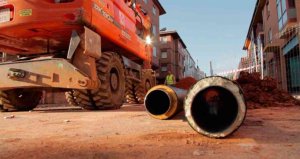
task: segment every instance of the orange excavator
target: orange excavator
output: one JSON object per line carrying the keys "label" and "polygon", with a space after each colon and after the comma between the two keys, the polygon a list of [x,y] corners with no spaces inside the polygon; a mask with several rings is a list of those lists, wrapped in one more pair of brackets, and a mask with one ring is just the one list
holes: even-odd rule
{"label": "orange excavator", "polygon": [[118,109],[123,105],[125,95],[131,101],[141,102],[147,90],[154,85],[155,78],[151,65],[152,52],[151,39],[151,24],[149,16],[132,0],[19,0],[0,0],[0,50],[3,54],[2,63],[0,63],[0,109],[5,111],[16,110],[30,110],[37,106],[43,95],[42,90],[47,89],[58,89],[66,92],[66,98],[70,104],[77,105],[89,110],[102,109]]}

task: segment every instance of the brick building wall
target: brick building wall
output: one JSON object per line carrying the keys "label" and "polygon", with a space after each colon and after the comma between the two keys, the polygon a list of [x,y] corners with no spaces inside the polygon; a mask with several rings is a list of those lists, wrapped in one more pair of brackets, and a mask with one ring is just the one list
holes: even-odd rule
{"label": "brick building wall", "polygon": [[161,55],[160,58],[160,67],[158,79],[159,83],[163,83],[167,75],[168,71],[171,71],[174,75],[177,81],[183,78],[184,76],[184,66],[185,52],[186,46],[183,41],[179,35],[176,31],[161,31],[160,34],[160,41],[161,39],[160,46]]}
{"label": "brick building wall", "polygon": [[[258,40],[252,40],[249,35],[256,29],[259,24],[263,24],[262,34],[264,40],[263,43],[263,59],[264,75],[273,77],[277,80],[278,86],[288,91],[293,94],[300,94],[300,60],[299,47],[300,29],[299,25],[300,11],[300,0],[257,0],[257,2],[249,29],[244,48],[251,54],[255,54],[255,51],[251,51],[249,47],[252,43],[257,49],[259,45]],[[262,35],[254,34],[256,38]]]}

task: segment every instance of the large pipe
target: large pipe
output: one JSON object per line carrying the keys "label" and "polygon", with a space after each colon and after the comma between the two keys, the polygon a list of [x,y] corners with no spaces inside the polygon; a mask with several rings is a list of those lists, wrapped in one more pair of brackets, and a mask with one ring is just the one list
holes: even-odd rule
{"label": "large pipe", "polygon": [[151,116],[157,119],[166,120],[164,119],[169,119],[173,117],[178,113],[183,110],[183,103],[185,96],[186,98],[187,91],[182,89],[177,88],[170,86],[162,85],[158,85],[149,90],[145,98],[145,103],[146,109],[150,115]]}
{"label": "large pipe", "polygon": [[223,138],[231,134],[238,129],[243,122],[246,115],[246,106],[245,102],[241,88],[237,84],[230,80],[222,77],[211,77],[200,80],[188,91],[188,93],[184,103],[185,114],[188,121],[191,127],[196,131],[201,134],[214,138]]}

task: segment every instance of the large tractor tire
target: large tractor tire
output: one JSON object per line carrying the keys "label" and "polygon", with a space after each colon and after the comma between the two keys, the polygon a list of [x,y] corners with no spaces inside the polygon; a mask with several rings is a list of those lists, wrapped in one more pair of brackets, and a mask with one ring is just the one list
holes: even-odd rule
{"label": "large tractor tire", "polygon": [[126,102],[132,104],[138,104],[139,102],[137,97],[136,94],[138,90],[139,83],[133,81],[129,79],[126,82]]}
{"label": "large tractor tire", "polygon": [[155,78],[155,77],[153,74],[153,70],[149,69],[144,69],[146,70],[142,70],[141,78],[142,76],[141,83],[127,82],[126,87],[126,98],[128,103],[135,104],[142,104],[144,103],[144,99],[147,92],[149,90],[156,85]]}
{"label": "large tractor tire", "polygon": [[150,89],[156,85],[156,80],[154,75],[153,74],[153,70],[149,69],[145,70],[142,70],[142,81],[138,87],[136,95],[138,102],[139,100],[139,104],[145,103],[144,102],[144,100],[145,96]]}
{"label": "large tractor tire", "polygon": [[39,103],[41,99],[43,94],[42,91],[29,89],[12,89],[14,90],[0,91],[0,106],[2,111],[26,111],[34,109]]}
{"label": "large tractor tire", "polygon": [[95,105],[95,100],[99,98],[100,97],[96,98],[97,94],[96,90],[92,91],[95,93],[91,93],[93,92],[89,90],[72,90],[65,93],[67,101],[70,104],[68,105],[79,106],[87,110],[97,110],[98,108],[96,104]]}
{"label": "large tractor tire", "polygon": [[67,101],[69,104],[70,105],[75,106],[79,106],[79,103],[77,103],[74,93],[75,93],[74,90],[69,91],[65,92],[65,94]]}
{"label": "large tractor tire", "polygon": [[89,110],[108,109],[119,109],[123,105],[125,92],[125,72],[124,65],[121,58],[118,54],[111,52],[103,52],[101,58],[96,61],[98,77],[101,82],[100,88],[95,90],[73,90],[74,93],[70,92],[66,94],[73,94],[66,96],[67,100],[79,105],[84,108]]}

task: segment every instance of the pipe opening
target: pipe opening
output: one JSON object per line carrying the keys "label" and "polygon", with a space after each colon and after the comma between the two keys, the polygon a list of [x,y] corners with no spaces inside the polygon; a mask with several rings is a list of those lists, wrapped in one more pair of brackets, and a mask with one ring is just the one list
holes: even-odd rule
{"label": "pipe opening", "polygon": [[192,104],[191,111],[192,109],[192,116],[199,127],[205,131],[209,133],[218,133],[223,131],[230,127],[238,116],[238,111],[239,107],[236,99],[234,95],[228,90],[224,88],[220,87],[214,86],[201,91],[196,95]]}
{"label": "pipe opening", "polygon": [[170,100],[168,94],[163,91],[159,90],[155,90],[148,94],[145,103],[146,109],[149,110],[147,111],[153,115],[162,115],[166,113],[169,110],[170,106]]}

